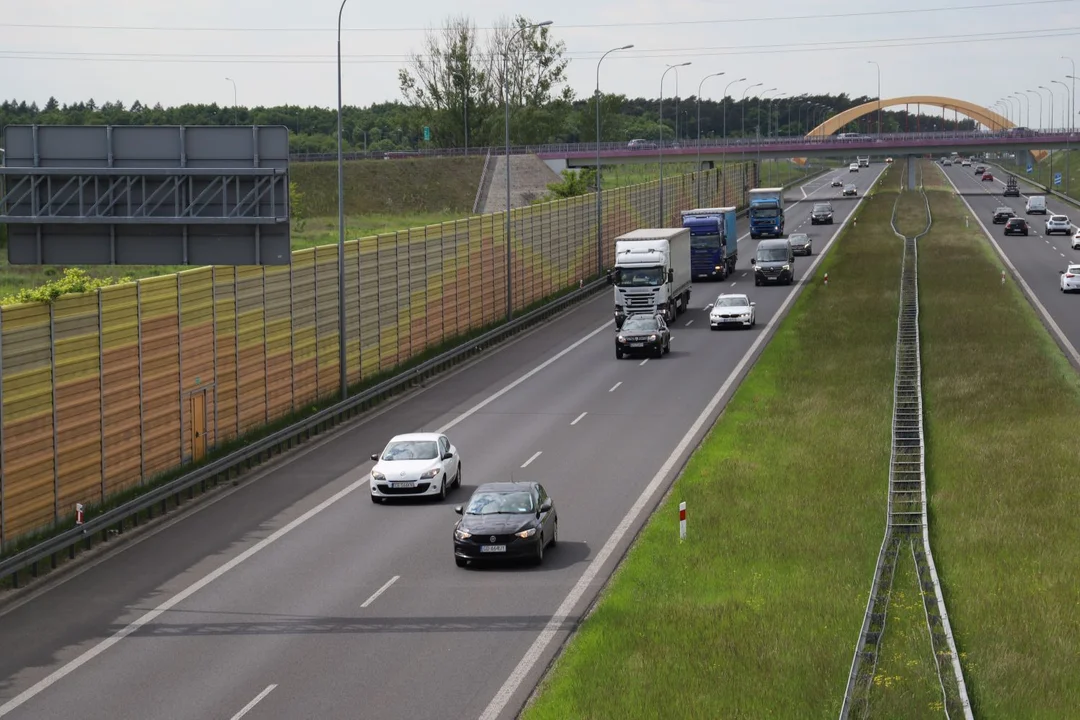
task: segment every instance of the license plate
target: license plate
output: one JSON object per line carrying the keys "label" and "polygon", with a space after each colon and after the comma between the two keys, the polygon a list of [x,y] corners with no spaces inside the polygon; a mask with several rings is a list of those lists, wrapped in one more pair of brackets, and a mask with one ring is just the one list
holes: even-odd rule
{"label": "license plate", "polygon": [[485,546],[481,546],[480,551],[483,553],[499,553],[506,552],[506,545],[487,545]]}
{"label": "license plate", "polygon": [[643,347],[644,343],[630,343],[630,347],[633,347],[638,348]]}
{"label": "license plate", "polygon": [[414,488],[417,484],[414,482],[390,482],[390,488]]}

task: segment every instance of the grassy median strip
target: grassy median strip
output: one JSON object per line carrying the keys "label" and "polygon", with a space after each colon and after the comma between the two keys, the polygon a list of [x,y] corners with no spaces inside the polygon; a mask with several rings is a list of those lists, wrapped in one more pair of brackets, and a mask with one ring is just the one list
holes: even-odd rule
{"label": "grassy median strip", "polygon": [[[550,672],[524,716],[528,719],[784,717],[835,716],[839,709],[884,528],[896,323],[902,245],[888,225],[897,186],[890,181],[861,207],[858,228],[848,228],[762,354],[652,520],[647,524],[596,606]],[[689,540],[678,543],[677,505],[688,502]],[[819,284],[823,271],[829,271],[830,286]]]}
{"label": "grassy median strip", "polygon": [[[920,246],[920,291],[927,434],[931,540],[976,717],[992,718],[1074,718],[1080,705],[1080,493],[1076,431],[1080,424],[1080,380],[1014,283],[1001,284],[999,261],[973,218],[965,227],[968,210],[951,191],[930,193],[935,226]],[[1036,281],[1056,284],[1056,273]],[[1007,238],[998,242],[1034,242]]]}

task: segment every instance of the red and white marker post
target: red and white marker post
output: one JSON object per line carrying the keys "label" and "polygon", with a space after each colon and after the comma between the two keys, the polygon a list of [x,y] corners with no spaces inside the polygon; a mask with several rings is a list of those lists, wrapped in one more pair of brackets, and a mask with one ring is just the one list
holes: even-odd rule
{"label": "red and white marker post", "polygon": [[1006,280],[1006,274],[1004,270],[1002,270],[1001,275],[1001,284],[1005,286]]}
{"label": "red and white marker post", "polygon": [[76,503],[76,525],[81,526],[84,522],[84,506],[80,503]]}
{"label": "red and white marker post", "polygon": [[827,286],[829,282],[828,274],[827,271],[824,275],[824,285],[826,285]]}
{"label": "red and white marker post", "polygon": [[686,527],[687,523],[686,518],[686,503],[682,501],[679,505],[679,525],[680,541],[686,540]]}

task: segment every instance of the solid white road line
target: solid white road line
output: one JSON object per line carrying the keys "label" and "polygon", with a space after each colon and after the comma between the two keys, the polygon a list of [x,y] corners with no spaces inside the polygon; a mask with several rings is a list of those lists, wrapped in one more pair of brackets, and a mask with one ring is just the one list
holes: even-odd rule
{"label": "solid white road line", "polygon": [[[16,696],[0,706],[0,717],[4,717],[133,633],[154,620],[277,541],[368,483],[369,477],[365,472],[363,477],[355,481],[230,560],[164,601],[154,608],[71,660]],[[612,325],[613,321],[609,320],[601,326],[515,380],[462,413],[438,430],[441,434],[477,412]]]}
{"label": "solid white road line", "polygon": [[[484,711],[478,720],[496,720],[500,715],[557,634],[609,558],[637,520],[695,437],[709,419],[744,369],[758,351],[795,298],[797,289],[804,286],[800,283],[793,286],[776,312],[717,392],[645,488],[593,559]],[[856,205],[840,225],[810,266],[805,276],[811,276],[864,198],[860,197]]]}
{"label": "solid white road line", "polygon": [[569,424],[572,426],[575,425],[587,415],[587,411],[583,412]]}
{"label": "solid white road line", "polygon": [[610,388],[608,392],[613,392],[622,384],[621,380],[614,385]]}
{"label": "solid white road line", "polygon": [[271,684],[260,693],[231,718],[231,720],[238,720],[244,716],[276,688],[277,684]]}
{"label": "solid white road line", "polygon": [[1012,262],[986,226],[963,195],[951,177],[946,172],[945,176],[956,193],[965,205],[999,255],[1000,259],[1005,263],[1018,283],[1022,286],[1029,300],[1042,316],[1047,325],[1060,342],[1076,365],[1080,367],[1080,354],[1061,329]]}
{"label": "solid white road line", "polygon": [[538,451],[535,453],[520,466],[522,469],[527,467],[542,454],[542,451]]}
{"label": "solid white road line", "polygon": [[368,607],[398,580],[401,576],[395,575],[362,603],[360,607],[364,609]]}

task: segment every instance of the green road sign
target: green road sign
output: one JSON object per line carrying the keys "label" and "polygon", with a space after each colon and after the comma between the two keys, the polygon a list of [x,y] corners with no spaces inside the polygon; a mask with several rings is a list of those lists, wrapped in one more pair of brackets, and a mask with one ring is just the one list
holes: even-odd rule
{"label": "green road sign", "polygon": [[431,136],[430,127],[426,126],[423,129],[425,143],[431,140]]}

